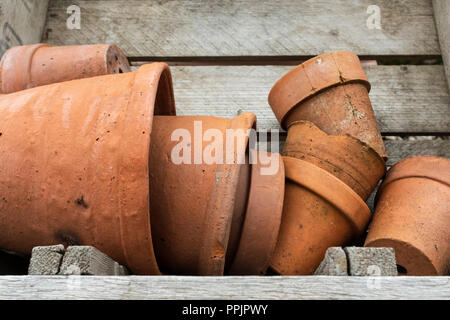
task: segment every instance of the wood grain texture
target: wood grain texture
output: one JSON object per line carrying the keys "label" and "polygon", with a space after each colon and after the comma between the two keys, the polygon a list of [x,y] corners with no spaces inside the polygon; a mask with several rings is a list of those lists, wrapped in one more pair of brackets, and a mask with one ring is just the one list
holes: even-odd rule
{"label": "wood grain texture", "polygon": [[[285,73],[290,70],[293,66],[176,66],[171,68],[173,76],[177,114],[182,115],[211,115],[223,117],[233,117],[242,112],[254,112],[257,116],[257,125],[259,130],[280,129],[279,125],[267,101],[268,94],[273,84]],[[372,85],[370,96],[380,129],[384,133],[406,133],[410,132],[423,133],[445,133],[450,131],[450,100],[444,73],[442,66],[435,65],[431,66],[373,66],[364,68]]]}
{"label": "wood grain texture", "polygon": [[433,0],[433,6],[436,26],[437,30],[443,59],[445,68],[445,72],[447,77],[447,82],[450,90],[450,1],[446,0]]}
{"label": "wood grain texture", "polygon": [[0,3],[0,58],[6,50],[13,46],[36,43],[40,43],[46,19],[48,0],[2,0]]}
{"label": "wood grain texture", "polygon": [[[439,55],[440,51],[433,15],[431,0],[360,0],[356,1],[340,0],[305,0],[253,1],[241,0],[181,1],[111,0],[107,1],[95,0],[51,0],[49,5],[48,34],[48,42],[55,45],[82,44],[102,42],[117,43],[128,56],[136,57],[213,56],[289,56],[316,55],[324,52],[338,50],[349,50],[361,55]],[[71,3],[81,7],[81,30],[67,30],[66,25],[66,9]],[[380,8],[381,20],[381,29],[368,29],[366,20],[371,16],[367,12],[368,7],[375,4]]]}
{"label": "wood grain texture", "polygon": [[450,284],[449,277],[350,277],[328,276],[274,277],[216,277],[142,276],[71,276],[67,277],[59,276],[2,276],[0,280],[0,299],[199,299],[331,299],[450,299]]}

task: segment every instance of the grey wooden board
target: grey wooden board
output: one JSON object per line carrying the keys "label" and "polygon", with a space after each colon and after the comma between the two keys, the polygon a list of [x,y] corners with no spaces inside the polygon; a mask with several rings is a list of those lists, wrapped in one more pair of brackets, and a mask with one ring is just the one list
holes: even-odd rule
{"label": "grey wooden board", "polygon": [[433,0],[433,6],[435,17],[436,26],[439,38],[440,46],[441,49],[448,83],[450,89],[450,1],[446,0]]}
{"label": "grey wooden board", "polygon": [[[223,117],[233,117],[244,111],[253,112],[257,115],[257,125],[259,130],[278,129],[279,125],[267,101],[268,93],[275,82],[294,66],[272,66],[171,66],[178,115],[211,115]],[[372,85],[370,96],[380,129],[383,133],[396,132],[400,133],[415,132],[419,133],[426,132],[446,133],[450,131],[450,100],[443,68],[441,65],[423,66],[372,66],[364,68]]]}
{"label": "grey wooden board", "polygon": [[47,11],[48,0],[1,0],[0,5],[0,58],[6,50],[13,46],[37,43],[41,42],[41,38],[45,24]]}
{"label": "grey wooden board", "polygon": [[431,155],[443,157],[450,158],[450,140],[437,139],[435,140],[412,141],[398,140],[388,141],[384,141],[389,157],[387,163],[388,168],[393,165],[397,162],[405,158],[418,155]]}
{"label": "grey wooden board", "polygon": [[260,277],[251,276],[241,277],[219,277],[141,276],[67,276],[5,276],[0,278],[0,299],[200,299],[352,299],[450,299],[450,282],[449,277],[342,277],[338,276]]}
{"label": "grey wooden board", "polygon": [[[356,1],[340,0],[295,0],[263,1],[229,0],[191,1],[99,0],[51,0],[49,5],[48,34],[48,42],[57,45],[80,44],[103,42],[113,42],[119,45],[128,56],[269,56],[287,56],[314,55],[328,51],[341,50],[349,50],[361,55],[432,55],[441,54],[434,22],[431,0],[360,0]],[[70,4],[78,4],[81,9],[81,30],[69,30],[66,26],[67,15],[66,10]],[[381,29],[369,29],[366,22],[370,16],[367,12],[369,5],[378,5],[381,16]]]}

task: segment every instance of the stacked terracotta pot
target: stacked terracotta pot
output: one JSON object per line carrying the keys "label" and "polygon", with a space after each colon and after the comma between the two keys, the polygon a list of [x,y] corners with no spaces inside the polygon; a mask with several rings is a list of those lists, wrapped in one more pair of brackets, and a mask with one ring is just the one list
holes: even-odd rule
{"label": "stacked terracotta pot", "polygon": [[271,260],[271,268],[278,273],[288,275],[299,275],[312,274],[321,262],[328,247],[345,245],[361,239],[371,216],[370,211],[365,202],[370,195],[385,172],[386,153],[369,98],[370,85],[357,56],[349,52],[333,52],[315,57],[296,67],[281,78],[273,87],[269,95],[269,103],[282,127],[288,131],[287,139],[283,151],[286,173],[285,200],[280,235],[274,255]]}
{"label": "stacked terracotta pot", "polygon": [[[205,275],[240,274],[264,274],[276,245],[284,200],[284,167],[281,157],[273,157],[279,169],[273,175],[263,175],[263,165],[258,160],[249,165],[249,158],[264,156],[249,146],[249,130],[256,127],[256,116],[250,112],[231,118],[176,116],[171,76],[168,66],[162,62],[145,65],[132,73],[126,58],[117,46],[105,45],[66,47],[51,47],[40,44],[9,49],[0,62],[0,136],[1,140],[0,159],[0,247],[29,254],[34,246],[62,243],[66,245],[92,245],[138,274],[192,274]],[[217,133],[226,140],[218,148],[212,149],[210,144],[202,145],[204,135]],[[202,155],[232,155],[226,162],[197,161],[196,149]],[[238,139],[232,150],[225,149],[228,139]],[[228,137],[225,132],[231,129],[244,134]],[[177,141],[173,139],[175,132],[187,133]]]}

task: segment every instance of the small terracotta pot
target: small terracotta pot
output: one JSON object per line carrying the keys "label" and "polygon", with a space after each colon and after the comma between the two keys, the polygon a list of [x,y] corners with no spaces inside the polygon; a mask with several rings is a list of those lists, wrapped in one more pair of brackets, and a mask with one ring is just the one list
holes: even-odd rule
{"label": "small terracotta pot", "polygon": [[94,45],[68,46],[54,47],[44,44],[34,44],[32,45],[20,46],[9,49],[3,56],[0,63],[0,93],[6,94],[34,87],[60,82],[103,75],[115,73],[122,73],[131,71],[127,58],[120,49],[115,45],[104,44]]}
{"label": "small terracotta pot", "polygon": [[312,275],[324,257],[326,251],[329,247],[346,245],[358,239],[364,232],[370,218],[370,210],[360,196],[344,183],[326,171],[308,162],[290,157],[283,157],[286,177],[285,194],[283,213],[278,242],[270,263],[270,267],[279,274],[286,275]]}
{"label": "small terracotta pot", "polygon": [[154,255],[150,223],[149,168],[150,142],[153,114],[174,114],[175,110],[170,71],[167,65],[162,63],[154,63],[140,67],[139,71],[58,83],[0,96],[0,247],[8,250],[30,254],[34,246],[59,244],[72,245],[92,245],[137,274],[158,274],[159,270]]}
{"label": "small terracotta pot", "polygon": [[399,273],[405,275],[449,275],[450,269],[450,159],[428,156],[417,156],[400,161],[389,170],[386,178],[380,187],[376,197],[376,209],[364,246],[379,247],[394,247]]}
{"label": "small terracotta pot", "polygon": [[368,198],[386,171],[385,161],[380,157],[376,151],[363,142],[349,135],[335,136],[326,134],[311,122],[307,121],[297,121],[292,123],[289,128],[286,142],[282,154],[285,156],[293,157],[307,161],[327,171],[345,183],[355,191],[364,201]]}
{"label": "small terracotta pot", "polygon": [[307,120],[312,122],[328,134],[335,135],[349,134],[368,144],[386,160],[387,155],[371,104],[368,93],[371,88],[358,57],[352,53],[344,51],[340,51],[320,55],[309,60],[291,70],[275,83],[269,94],[269,103],[282,127],[286,130],[292,122],[300,120]]}
{"label": "small terracotta pot", "polygon": [[[224,272],[227,249],[236,247],[239,240],[240,230],[245,213],[250,181],[250,170],[248,162],[237,164],[238,159],[245,159],[248,140],[248,136],[240,135],[243,150],[236,148],[232,149],[234,163],[229,164],[224,158],[223,164],[205,161],[201,158],[195,159],[195,150],[200,150],[200,155],[207,153],[212,142],[202,142],[203,135],[212,130],[222,135],[223,143],[216,153],[223,147],[222,151],[225,158],[226,134],[226,129],[241,129],[245,131],[255,126],[256,116],[251,113],[245,113],[233,119],[200,116],[155,117],[154,121],[150,159],[150,175],[152,226],[153,241],[158,262],[163,272],[174,274],[220,275]],[[183,164],[173,157],[185,153],[176,148],[182,142],[191,151]],[[176,133],[188,134],[189,140],[185,141],[177,136]]]}
{"label": "small terracotta pot", "polygon": [[[279,154],[268,154],[268,156],[278,158],[271,161],[278,161],[276,172],[264,174],[263,170],[263,166],[260,155],[257,162],[251,165],[251,175],[250,192],[247,204],[245,219],[242,228],[239,244],[228,273],[235,275],[261,275],[265,274],[268,267],[270,259],[274,251],[278,237],[281,220],[284,197],[285,176],[284,175],[284,166],[282,158]],[[261,151],[257,154],[261,155]]]}

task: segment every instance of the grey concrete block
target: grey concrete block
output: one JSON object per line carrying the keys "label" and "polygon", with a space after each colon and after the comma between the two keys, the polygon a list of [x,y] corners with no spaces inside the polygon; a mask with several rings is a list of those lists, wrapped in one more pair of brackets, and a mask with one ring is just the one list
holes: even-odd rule
{"label": "grey concrete block", "polygon": [[61,243],[60,245],[46,246],[37,246],[32,249],[32,254],[28,270],[28,275],[54,275],[58,274],[60,266],[64,253],[64,247]]}
{"label": "grey concrete block", "polygon": [[59,274],[64,275],[124,275],[129,274],[128,270],[95,248],[90,246],[69,246],[66,250],[61,266]]}
{"label": "grey concrete block", "polygon": [[344,250],[346,254],[348,263],[349,275],[354,276],[398,276],[394,250],[391,248],[359,247],[346,247]]}
{"label": "grey concrete block", "polygon": [[348,276],[347,269],[347,262],[346,255],[343,249],[339,247],[329,247],[326,252],[324,259],[316,270],[314,274],[315,275],[341,276]]}

